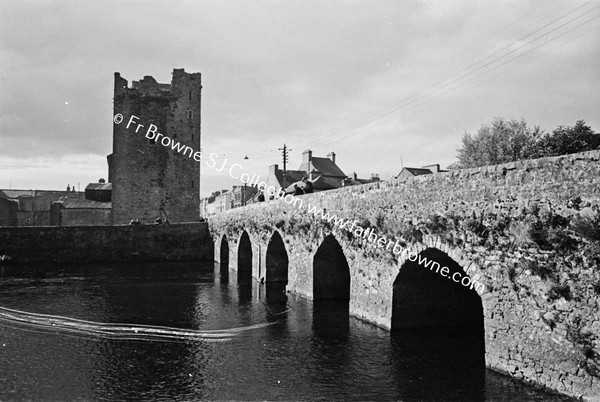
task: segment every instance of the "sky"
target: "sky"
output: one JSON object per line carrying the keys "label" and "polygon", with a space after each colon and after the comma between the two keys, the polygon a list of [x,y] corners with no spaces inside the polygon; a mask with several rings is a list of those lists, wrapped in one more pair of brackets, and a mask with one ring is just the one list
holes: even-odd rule
{"label": "sky", "polygon": [[[169,83],[174,67],[202,73],[202,149],[205,155],[214,152],[229,165],[240,163],[246,172],[267,177],[269,164],[282,164],[280,147],[289,146],[289,169],[298,169],[304,150],[311,149],[316,157],[335,151],[338,166],[349,176],[355,171],[362,178],[377,173],[383,180],[398,174],[402,166],[417,167],[437,163],[444,167],[456,161],[456,151],[465,132],[473,133],[497,116],[524,120],[549,132],[560,125],[569,126],[581,119],[600,133],[600,1],[512,0],[465,1],[270,0],[206,1],[0,1],[0,189],[64,189],[69,183],[83,190],[86,184],[108,176],[106,158],[112,151],[112,102],[115,71],[130,82],[151,74],[158,82]],[[222,172],[203,167],[201,178],[201,196],[240,183]]]}

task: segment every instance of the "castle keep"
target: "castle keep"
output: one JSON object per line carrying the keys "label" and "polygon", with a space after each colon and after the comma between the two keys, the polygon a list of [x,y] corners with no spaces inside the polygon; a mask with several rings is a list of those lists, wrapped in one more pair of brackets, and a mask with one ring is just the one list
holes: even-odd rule
{"label": "castle keep", "polygon": [[127,122],[132,114],[139,117],[138,123],[146,127],[137,132],[125,123],[113,125],[113,153],[108,155],[109,181],[112,185],[112,215],[114,224],[128,223],[133,217],[143,223],[153,222],[157,217],[167,218],[172,222],[197,221],[199,214],[199,202],[200,164],[192,158],[186,157],[144,137],[146,130],[152,124],[158,127],[158,131],[171,138],[200,151],[201,136],[200,132],[201,116],[201,73],[187,73],[182,69],[174,69],[171,84],[158,83],[152,76],[145,76],[141,81],[132,81],[132,87],[128,88],[128,81],[115,72],[114,89],[114,114],[121,113]]}

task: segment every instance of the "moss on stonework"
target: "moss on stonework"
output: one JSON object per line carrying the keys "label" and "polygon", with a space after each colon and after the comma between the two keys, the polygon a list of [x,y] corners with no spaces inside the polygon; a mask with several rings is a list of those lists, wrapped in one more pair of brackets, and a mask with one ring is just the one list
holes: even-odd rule
{"label": "moss on stonework", "polygon": [[563,298],[567,301],[572,300],[572,296],[570,287],[564,284],[560,285],[555,283],[550,289],[548,293],[548,301],[554,301]]}
{"label": "moss on stonework", "polygon": [[597,340],[596,335],[584,329],[585,320],[578,316],[576,316],[567,328],[567,338],[579,348],[581,352],[579,367],[583,368],[589,375],[600,379],[600,355],[594,346]]}

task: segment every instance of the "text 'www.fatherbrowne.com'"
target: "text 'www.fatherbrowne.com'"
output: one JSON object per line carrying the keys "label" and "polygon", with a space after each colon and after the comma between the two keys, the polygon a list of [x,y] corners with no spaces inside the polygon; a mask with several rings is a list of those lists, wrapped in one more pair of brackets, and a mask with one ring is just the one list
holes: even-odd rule
{"label": "text 'www.fatherbrowne.com'", "polygon": [[[459,272],[455,272],[450,275],[450,268],[442,267],[439,263],[408,249],[401,245],[399,240],[389,240],[379,235],[371,228],[366,229],[357,224],[359,220],[352,220],[340,218],[321,208],[308,204],[306,208],[307,212],[354,234],[354,236],[374,243],[379,247],[383,247],[387,250],[391,250],[394,255],[402,255],[411,262],[416,262],[423,267],[434,271],[442,276],[462,285],[474,289],[481,294],[484,292],[484,285],[466,275],[464,276]],[[133,129],[136,134],[145,128],[145,134],[146,138],[200,162],[202,158],[202,151],[196,151],[191,147],[176,141],[158,132],[158,127],[152,123],[146,127],[138,122],[140,118],[132,114],[125,128]],[[259,182],[260,175],[251,177],[245,173],[240,176],[233,176],[234,168],[242,169],[242,165],[234,164],[229,168],[229,175],[235,179],[239,179],[245,184],[251,184],[256,179],[258,189],[274,199],[280,199],[300,209],[304,207],[303,199],[286,193],[283,189],[279,189],[273,186],[269,186],[264,182]],[[114,124],[121,124],[124,120],[123,114],[117,113],[113,117]],[[215,160],[216,154],[211,154],[207,166],[215,168],[216,164]],[[225,160],[218,172],[223,171],[227,161]]]}
{"label": "text 'www.fatherbrowne.com'", "polygon": [[307,208],[308,213],[334,224],[341,229],[345,229],[352,233],[356,237],[375,243],[379,247],[383,247],[387,250],[391,250],[395,255],[400,255],[412,262],[416,262],[421,266],[437,273],[444,277],[471,289],[475,289],[478,293],[483,294],[485,288],[483,284],[467,275],[463,276],[460,272],[455,272],[450,275],[451,271],[447,266],[442,267],[438,262],[430,260],[428,258],[408,249],[401,245],[399,240],[388,239],[384,236],[377,234],[373,228],[364,228],[357,224],[358,220],[343,219],[329,213],[329,212],[308,203]]}

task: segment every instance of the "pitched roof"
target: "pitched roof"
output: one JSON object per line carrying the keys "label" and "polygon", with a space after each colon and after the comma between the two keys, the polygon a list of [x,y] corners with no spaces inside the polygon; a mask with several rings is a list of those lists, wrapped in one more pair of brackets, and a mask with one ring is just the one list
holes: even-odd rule
{"label": "pitched roof", "polygon": [[85,188],[85,190],[112,190],[112,183],[89,183]]}
{"label": "pitched roof", "polygon": [[408,171],[411,175],[416,176],[429,174],[433,174],[433,173],[430,169],[418,168],[414,168],[406,167],[402,169],[402,171],[398,174],[397,178],[404,171]]}
{"label": "pitched roof", "polygon": [[58,201],[62,203],[62,207],[70,209],[111,209],[113,203],[109,202],[104,202],[96,201],[82,198],[76,199],[78,198],[69,198],[65,197]]}
{"label": "pitched roof", "polygon": [[318,176],[313,182],[313,188],[317,190],[328,190],[340,188],[342,185],[342,179],[336,177]]}
{"label": "pitched roof", "polygon": [[0,197],[4,198],[15,199],[19,197],[19,196],[26,195],[32,196],[32,190],[24,190],[0,189]]}
{"label": "pitched roof", "polygon": [[310,166],[308,166],[308,163],[302,163],[298,170],[305,172],[311,172],[314,170],[318,171],[321,175],[344,178],[348,176],[329,158],[317,157],[311,157]]}
{"label": "pitched roof", "polygon": [[[307,176],[307,173],[305,171],[297,170],[287,170],[286,175],[286,187],[295,182],[302,180],[303,177]],[[283,187],[283,170],[277,169],[275,173],[276,178],[279,184],[279,185]]]}

